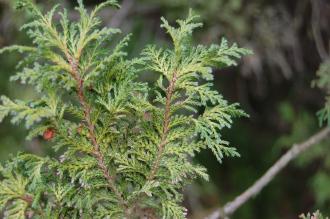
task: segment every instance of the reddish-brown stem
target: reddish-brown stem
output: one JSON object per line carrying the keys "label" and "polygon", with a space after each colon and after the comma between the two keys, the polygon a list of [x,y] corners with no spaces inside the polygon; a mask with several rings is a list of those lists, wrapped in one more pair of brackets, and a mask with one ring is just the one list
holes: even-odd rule
{"label": "reddish-brown stem", "polygon": [[111,176],[107,167],[105,161],[104,157],[100,149],[100,145],[97,141],[95,131],[95,127],[92,121],[91,114],[91,107],[87,102],[85,98],[84,91],[84,82],[79,73],[78,64],[79,61],[71,56],[67,55],[71,68],[71,74],[77,83],[77,93],[80,103],[83,108],[84,114],[84,119],[89,133],[89,137],[94,148],[93,155],[98,161],[98,165],[107,181],[110,188],[115,194],[119,201],[122,206],[126,208],[126,203],[122,196],[121,192],[117,188],[115,184],[115,177]]}
{"label": "reddish-brown stem", "polygon": [[[27,195],[23,195],[23,196],[19,198],[24,201],[30,206],[32,206],[34,199],[33,201],[34,197],[33,196],[26,194]],[[44,216],[44,213],[42,211],[38,210],[32,210],[32,214],[36,213],[42,216]]]}
{"label": "reddish-brown stem", "polygon": [[[167,143],[167,136],[169,131],[171,118],[171,105],[173,93],[175,88],[175,84],[177,80],[177,72],[175,71],[172,76],[172,78],[169,82],[169,84],[166,90],[166,97],[165,110],[163,124],[163,130],[162,130],[160,143],[157,145],[158,151],[158,152],[154,161],[152,165],[150,173],[147,177],[147,181],[151,181],[155,178],[157,173],[159,169],[160,163],[163,156],[164,150]],[[145,194],[142,195],[137,197],[136,196],[135,202],[132,209],[140,209],[136,206],[138,206],[138,200],[140,200]],[[149,216],[148,218],[153,218],[153,216]]]}
{"label": "reddish-brown stem", "polygon": [[169,85],[166,90],[166,96],[165,111],[163,125],[163,129],[161,135],[161,140],[158,146],[158,152],[156,158],[153,163],[151,171],[147,179],[149,181],[153,180],[155,177],[159,168],[161,160],[163,155],[164,149],[167,143],[167,137],[169,130],[171,115],[171,106],[172,98],[177,78],[177,74],[178,73],[174,72],[171,81],[170,79]]}
{"label": "reddish-brown stem", "polygon": [[21,197],[22,200],[26,202],[30,205],[33,203],[33,197],[30,195],[25,195]]}

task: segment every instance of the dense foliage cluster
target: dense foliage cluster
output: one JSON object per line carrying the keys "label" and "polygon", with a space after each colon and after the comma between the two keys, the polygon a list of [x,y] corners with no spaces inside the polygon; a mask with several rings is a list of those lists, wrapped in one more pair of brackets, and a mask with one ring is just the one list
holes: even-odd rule
{"label": "dense foliage cluster", "polygon": [[[220,162],[224,156],[239,156],[234,147],[229,147],[219,132],[224,128],[231,126],[233,117],[247,115],[234,104],[228,104],[218,92],[212,89],[213,82],[212,68],[236,65],[235,60],[250,52],[246,49],[238,48],[236,44],[230,46],[224,38],[220,45],[196,46],[192,45],[192,31],[203,24],[195,22],[198,17],[190,12],[187,20],[177,20],[178,27],[173,27],[164,18],[162,26],[170,36],[173,42],[173,48],[159,48],[154,45],[148,45],[139,58],[128,59],[124,49],[130,39],[128,35],[119,42],[114,44],[113,35],[121,33],[119,29],[105,27],[101,29],[101,21],[96,14],[106,6],[118,6],[115,0],[110,0],[100,4],[89,13],[80,0],[77,9],[81,18],[77,21],[70,21],[66,10],[56,6],[45,15],[33,4],[27,0],[21,0],[18,4],[18,8],[27,8],[35,19],[22,27],[33,41],[33,46],[13,46],[0,50],[2,52],[15,50],[24,54],[23,58],[18,65],[19,72],[10,79],[35,87],[39,95],[39,99],[24,101],[1,96],[0,120],[11,114],[13,123],[23,122],[30,131],[28,139],[41,135],[52,143],[58,157],[41,157],[30,154],[19,154],[0,167],[0,206],[6,218],[160,218],[185,218],[186,210],[181,206],[183,186],[196,177],[208,178],[205,168],[190,161],[192,157],[202,149],[210,148]],[[146,71],[158,75],[158,80],[154,83],[148,84],[139,80],[140,73]],[[55,14],[61,18],[57,24],[53,18]]]}

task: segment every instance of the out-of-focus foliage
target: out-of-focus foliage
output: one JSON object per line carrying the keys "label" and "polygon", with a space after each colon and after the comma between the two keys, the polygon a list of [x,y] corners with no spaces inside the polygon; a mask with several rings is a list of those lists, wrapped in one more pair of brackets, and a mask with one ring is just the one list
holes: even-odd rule
{"label": "out-of-focus foliage", "polygon": [[[327,204],[330,199],[330,190],[329,186],[330,180],[329,175],[326,171],[330,169],[330,149],[328,146],[329,142],[327,141],[313,147],[306,153],[304,153],[294,161],[297,167],[303,169],[301,170],[308,168],[310,164],[314,162],[318,162],[319,168],[314,170],[314,176],[308,181],[308,185],[315,195],[315,200],[317,207],[323,209],[327,209]],[[292,106],[287,103],[283,103],[280,109],[281,113],[285,119],[285,123],[286,122],[291,125],[292,131],[288,134],[281,136],[276,143],[278,147],[289,147],[298,142],[306,136],[317,131],[319,127],[315,118],[314,119],[314,115],[305,111],[295,112]]]}
{"label": "out-of-focus foliage", "polygon": [[[324,209],[328,209],[328,204],[330,201],[330,177],[329,173],[330,167],[330,149],[327,141],[311,149],[296,160],[296,162],[300,168],[307,168],[313,162],[319,162],[319,168],[315,170],[314,177],[309,181],[309,186],[313,191],[315,195],[315,200],[317,207]],[[298,114],[294,113],[292,107],[285,104],[282,108],[282,115],[286,115],[287,121],[292,124],[292,131],[289,135],[281,137],[278,143],[280,145],[291,145],[313,132],[317,129],[316,123],[312,116],[301,110]],[[330,114],[329,110],[330,80],[330,66],[329,61],[325,61],[320,66],[316,74],[318,78],[313,81],[312,86],[322,89],[326,94],[324,107],[316,113],[319,119],[319,127],[326,123],[329,125],[329,121]]]}
{"label": "out-of-focus foliage", "polygon": [[[14,7],[14,1],[4,0],[0,2],[0,46],[1,48],[14,42],[19,42],[23,43],[27,42],[26,35],[18,34],[19,28],[28,17],[21,14],[15,12]],[[8,154],[17,152],[17,150],[32,150],[40,154],[40,148],[37,143],[33,146],[30,144],[26,145],[24,141],[24,136],[25,132],[23,128],[10,126],[8,120],[5,120],[3,124],[0,128],[0,159],[1,161],[8,158]],[[0,73],[0,91],[1,95],[6,94],[10,94],[14,97],[29,97],[34,95],[31,89],[24,89],[23,93],[22,87],[8,83],[8,79],[11,75],[14,70],[14,66],[19,60],[21,56],[18,54],[9,54],[6,56],[1,56],[0,59],[1,64]]]}
{"label": "out-of-focus foliage", "polygon": [[[330,201],[330,177],[329,173],[330,167],[330,149],[328,146],[328,142],[317,145],[301,156],[295,161],[299,166],[301,168],[307,168],[313,162],[318,161],[320,167],[315,172],[313,178],[310,179],[309,186],[313,191],[315,195],[315,200],[317,207],[324,209],[328,209],[328,204]],[[277,143],[279,145],[284,145],[288,146],[293,144],[318,129],[315,121],[309,113],[302,111],[295,113],[292,107],[286,103],[280,109],[285,121],[291,124],[292,130],[290,134],[282,136]],[[317,79],[313,81],[312,86],[322,89],[328,95],[330,94],[330,66],[329,61],[325,61],[320,66],[316,74],[317,75]],[[329,101],[329,96],[325,96],[325,103],[322,109],[316,113],[319,119],[319,127],[326,123],[329,125],[330,120]],[[309,215],[303,218],[323,217],[316,215],[316,213],[311,216]]]}

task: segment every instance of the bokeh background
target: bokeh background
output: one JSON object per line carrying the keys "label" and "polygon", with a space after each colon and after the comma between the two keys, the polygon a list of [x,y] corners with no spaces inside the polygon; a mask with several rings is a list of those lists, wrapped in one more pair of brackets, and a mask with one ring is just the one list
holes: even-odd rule
{"label": "bokeh background", "polygon": [[[200,15],[205,27],[196,32],[195,42],[206,44],[219,41],[223,36],[243,47],[251,48],[255,54],[243,59],[239,66],[215,71],[216,87],[230,102],[239,102],[250,118],[236,120],[233,128],[225,131],[224,135],[241,154],[241,158],[225,159],[220,166],[210,152],[204,152],[195,159],[208,168],[210,175],[210,182],[199,181],[185,189],[185,205],[189,210],[190,219],[200,218],[233,198],[249,186],[259,177],[294,143],[303,141],[319,129],[316,113],[323,106],[325,93],[311,86],[320,65],[329,59],[330,21],[330,0],[123,0],[121,10],[105,9],[101,14],[105,25],[120,27],[124,33],[134,33],[128,51],[131,56],[136,56],[147,43],[167,44],[170,40],[159,26],[161,15],[172,21],[185,17],[190,7]],[[280,219],[298,218],[298,214],[319,209],[326,215],[330,215],[330,140],[313,148],[293,162],[272,181],[260,194],[237,211],[232,218],[241,219]],[[30,142],[25,140],[26,131],[24,127],[10,125],[9,119],[0,125],[0,163],[19,151],[26,151],[44,155],[49,154],[49,146],[39,138]],[[19,32],[20,27],[29,17],[23,13],[13,10],[14,0],[0,0],[0,47],[13,44],[31,44],[23,32]],[[34,94],[31,88],[8,82],[15,71],[14,67],[20,58],[18,54],[0,55],[0,94],[21,98],[31,98]],[[46,10],[55,3],[59,3],[70,9],[70,17],[77,20],[77,14],[74,10],[75,0],[41,0],[36,2]],[[92,6],[102,1],[84,0],[85,5]]]}

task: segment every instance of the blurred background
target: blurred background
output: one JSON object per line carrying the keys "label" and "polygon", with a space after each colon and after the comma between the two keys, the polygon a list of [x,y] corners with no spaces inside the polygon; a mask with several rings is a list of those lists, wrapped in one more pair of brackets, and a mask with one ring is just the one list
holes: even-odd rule
{"label": "blurred background", "polygon": [[[253,50],[254,54],[243,59],[238,67],[224,69],[215,71],[216,87],[230,102],[239,102],[250,118],[236,120],[233,128],[225,131],[224,135],[241,154],[241,158],[226,159],[220,166],[210,152],[204,152],[195,159],[208,168],[210,175],[210,182],[199,181],[185,189],[185,205],[189,210],[189,218],[194,219],[201,218],[241,193],[257,179],[294,143],[302,142],[319,129],[316,113],[324,104],[325,92],[311,86],[319,67],[329,60],[330,36],[330,0],[122,0],[122,10],[105,9],[101,14],[105,25],[120,27],[124,33],[134,33],[128,49],[130,56],[136,56],[147,43],[167,44],[170,40],[159,26],[162,15],[172,22],[179,18],[185,17],[190,7],[200,15],[205,27],[196,32],[195,43],[209,44],[219,42],[223,36],[243,47],[247,47]],[[248,202],[233,215],[233,219],[280,218],[296,218],[302,213],[319,209],[326,215],[330,215],[330,149],[328,141],[311,149],[288,166],[254,199]],[[9,119],[0,125],[0,163],[19,151],[26,151],[44,155],[48,154],[49,147],[37,138],[31,142],[25,140],[25,128],[11,125]],[[20,26],[29,18],[24,13],[13,10],[14,0],[0,0],[0,47],[15,44],[31,44],[25,34],[19,31]],[[20,58],[18,54],[0,55],[0,94],[21,98],[31,98],[34,94],[32,89],[15,83],[9,83],[9,78],[15,71],[14,67]],[[70,17],[76,20],[77,14],[74,10],[75,0],[41,0],[36,2],[46,10],[55,3],[60,3],[70,10]],[[102,1],[84,0],[85,4],[91,7]]]}

